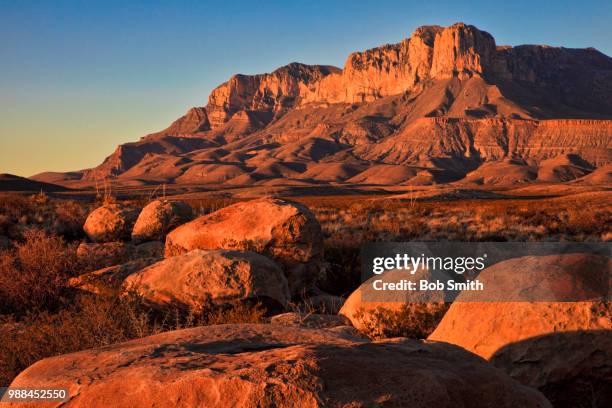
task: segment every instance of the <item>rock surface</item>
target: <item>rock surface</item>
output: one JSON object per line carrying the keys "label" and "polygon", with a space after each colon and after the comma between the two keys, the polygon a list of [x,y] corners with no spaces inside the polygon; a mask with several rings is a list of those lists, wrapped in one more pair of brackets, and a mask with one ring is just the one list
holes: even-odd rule
{"label": "rock surface", "polygon": [[[477,277],[487,288],[489,301],[497,293],[502,300],[505,296],[509,299],[518,294],[527,301],[478,302],[478,295],[464,292],[455,301],[429,339],[456,344],[491,361],[498,367],[528,385],[551,391],[555,396],[559,389],[577,387],[574,397],[581,395],[583,405],[588,399],[589,389],[582,389],[576,384],[585,378],[593,380],[593,384],[596,389],[601,383],[612,384],[610,357],[611,352],[610,333],[612,329],[612,308],[606,299],[609,295],[612,265],[609,257],[585,254],[568,254],[564,255],[532,256],[503,261],[486,269]],[[561,301],[550,301],[551,294]]]}
{"label": "rock surface", "polygon": [[[118,183],[130,184],[147,182],[223,185],[317,185],[352,181],[361,184],[395,185],[399,183],[426,184],[455,181],[484,164],[507,160],[527,161],[529,169],[514,168],[515,174],[507,182],[524,179],[531,181],[541,162],[563,155],[575,154],[589,166],[572,167],[545,164],[541,172],[541,179],[561,182],[612,162],[612,58],[594,49],[574,49],[536,45],[498,46],[490,34],[468,24],[458,23],[447,27],[425,26],[417,28],[410,37],[396,44],[390,44],[350,54],[343,68],[292,63],[267,74],[235,75],[212,91],[205,107],[194,108],[163,131],[149,135],[136,142],[122,145],[98,167],[81,174],[83,185],[92,184],[96,177],[111,177]],[[377,175],[367,171],[372,165],[398,166],[385,168]],[[496,184],[507,181],[499,177],[482,177],[484,184],[490,179]],[[74,183],[74,173],[66,173],[66,183]]]}
{"label": "rock surface", "polygon": [[226,407],[245,406],[274,407],[364,406],[458,407],[551,407],[547,400],[535,390],[522,386],[472,354],[452,345],[403,339],[381,343],[374,343],[324,330],[305,329],[275,325],[250,325],[245,324],[201,327],[166,333],[124,343],[41,360],[22,372],[12,383],[12,387],[68,388],[70,399],[64,406],[71,407],[112,406],[116,407],[173,406],[181,407],[204,406]]}
{"label": "rock surface", "polygon": [[132,229],[138,215],[138,211],[130,207],[117,204],[109,204],[100,207],[91,212],[88,216],[83,227],[86,234],[92,242],[109,242],[125,240],[129,240]]}
{"label": "rock surface", "polygon": [[69,280],[69,285],[75,288],[93,293],[110,293],[115,294],[123,289],[121,286],[124,280],[130,275],[141,270],[158,261],[158,259],[152,258],[140,258],[131,261],[107,267],[80,275]]}
{"label": "rock surface", "polygon": [[392,283],[404,280],[417,281],[421,279],[433,280],[441,278],[421,269],[413,275],[406,271],[397,269],[388,271],[380,275],[376,275],[366,281],[348,297],[340,310],[339,314],[347,317],[355,328],[374,338],[391,337],[401,334],[407,337],[423,338],[430,334],[444,315],[449,306],[445,301],[445,293],[441,291],[413,292],[409,291],[375,290],[373,285],[375,281],[379,280],[384,283]]}
{"label": "rock surface", "polygon": [[229,250],[194,250],[187,253],[165,259],[142,270],[131,274],[124,281],[124,287],[139,292],[148,301],[155,305],[162,306],[171,305],[199,310],[210,302],[214,304],[228,304],[248,300],[259,300],[265,303],[274,302],[276,306],[285,307],[289,298],[289,293],[286,279],[282,271],[275,262],[254,252]]}
{"label": "rock surface", "polygon": [[132,232],[132,241],[137,242],[164,240],[167,233],[180,225],[189,221],[193,218],[193,211],[189,205],[180,201],[156,200],[144,206],[137,219]]}
{"label": "rock surface", "polygon": [[559,332],[533,337],[509,344],[496,351],[490,359],[491,363],[522,383],[541,390],[555,407],[612,406],[612,334],[610,330],[578,330],[580,331]]}
{"label": "rock surface", "polygon": [[167,235],[165,254],[169,257],[196,249],[225,249],[248,250],[266,255],[278,262],[285,272],[293,295],[307,288],[319,277],[323,252],[322,235],[320,225],[312,213],[304,205],[272,198],[264,198],[235,204],[198,218],[173,230]]}

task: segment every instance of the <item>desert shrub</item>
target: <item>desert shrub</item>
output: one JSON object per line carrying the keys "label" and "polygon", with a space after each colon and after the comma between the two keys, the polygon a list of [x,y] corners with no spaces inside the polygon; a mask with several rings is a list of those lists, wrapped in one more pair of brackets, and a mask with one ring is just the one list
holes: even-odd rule
{"label": "desert shrub", "polygon": [[316,284],[324,291],[331,294],[341,296],[348,296],[354,289],[360,285],[361,279],[360,248],[353,246],[344,247],[332,246],[327,242],[324,249],[325,265],[325,273],[323,278]]}
{"label": "desert shrub", "polygon": [[22,370],[42,358],[110,344],[148,335],[156,332],[156,326],[150,323],[148,316],[138,299],[130,296],[98,297],[89,295],[79,297],[73,305],[56,313],[45,312],[28,314],[18,322],[10,322],[0,327],[0,384],[8,384]]}
{"label": "desert shrub", "polygon": [[13,250],[5,251],[0,254],[0,313],[22,315],[32,311],[55,310],[64,303],[69,293],[66,280],[78,273],[78,265],[76,259],[74,245],[67,244],[61,237],[51,236],[39,229],[30,229],[25,232],[25,241],[16,244]]}
{"label": "desert shrub", "polygon": [[109,291],[104,295],[82,294],[74,298],[74,302],[56,313],[43,312],[27,314],[18,321],[7,319],[5,323],[0,325],[0,384],[9,384],[18,373],[40,359],[48,357],[116,343],[172,330],[215,324],[248,323],[260,323],[264,321],[265,310],[258,304],[239,304],[210,308],[197,312],[186,312],[178,309],[161,312],[149,309],[141,297],[132,292],[121,294]]}
{"label": "desert shrub", "polygon": [[5,235],[15,240],[22,240],[24,231],[31,228],[41,229],[52,235],[60,235],[68,239],[79,238],[83,236],[82,226],[89,212],[91,204],[72,200],[66,200],[52,199],[43,194],[28,196],[17,194],[6,194],[0,194],[0,235]]}
{"label": "desert shrub", "polygon": [[421,339],[426,338],[432,333],[448,309],[451,304],[443,303],[414,303],[410,304],[405,304],[398,310],[391,310],[380,306],[373,310],[366,311],[362,308],[356,311],[355,318],[360,322],[362,327],[361,331],[369,337],[373,339],[378,339],[396,337],[404,337]]}

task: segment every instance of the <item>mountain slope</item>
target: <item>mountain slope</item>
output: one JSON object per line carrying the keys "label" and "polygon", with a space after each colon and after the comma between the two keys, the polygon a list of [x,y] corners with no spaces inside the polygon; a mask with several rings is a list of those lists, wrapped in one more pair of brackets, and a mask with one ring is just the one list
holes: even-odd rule
{"label": "mountain slope", "polygon": [[[586,164],[577,171],[565,171],[561,177],[558,170],[543,169],[538,179],[563,181],[583,176],[594,169],[612,162],[612,59],[596,50],[527,45],[515,47],[497,46],[492,36],[469,25],[458,23],[450,27],[426,26],[418,28],[407,40],[349,55],[343,69],[293,63],[268,74],[234,76],[211,92],[206,106],[193,108],[163,131],[146,136],[137,142],[122,145],[98,167],[83,172],[83,180],[106,178],[172,183],[217,184],[276,184],[280,180],[299,183],[405,184],[413,180],[422,183],[456,180],[468,175],[482,182],[535,181],[540,164],[562,163],[569,154]],[[509,170],[515,177],[497,177],[489,173]],[[486,167],[483,171],[474,173],[480,166],[497,161],[507,164]]]}

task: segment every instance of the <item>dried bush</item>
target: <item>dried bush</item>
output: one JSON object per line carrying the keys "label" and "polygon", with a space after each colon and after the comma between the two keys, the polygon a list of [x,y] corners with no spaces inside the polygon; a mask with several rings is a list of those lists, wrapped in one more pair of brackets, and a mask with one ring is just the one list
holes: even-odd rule
{"label": "dried bush", "polygon": [[365,311],[363,308],[357,311],[355,318],[359,320],[363,327],[361,331],[369,337],[373,339],[378,339],[396,337],[404,337],[422,339],[427,338],[434,330],[450,306],[449,304],[442,302],[440,303],[417,303],[405,304],[398,310],[392,310],[381,307],[379,307],[372,311]]}
{"label": "dried bush", "polygon": [[56,313],[45,312],[28,314],[19,321],[5,318],[6,322],[0,325],[0,384],[9,384],[17,374],[38,360],[48,357],[116,343],[172,330],[215,324],[248,323],[260,323],[264,321],[265,310],[259,305],[238,304],[225,307],[208,309],[197,313],[171,310],[161,313],[149,309],[141,297],[134,293],[122,293],[109,291],[104,295],[82,294],[76,297],[72,304]]}
{"label": "dried bush", "polygon": [[67,244],[61,237],[51,236],[39,229],[30,229],[25,232],[25,241],[16,245],[15,249],[2,252],[0,256],[0,313],[7,314],[23,315],[35,311],[54,310],[61,306],[69,295],[67,280],[78,273],[78,266],[76,258],[74,245]]}

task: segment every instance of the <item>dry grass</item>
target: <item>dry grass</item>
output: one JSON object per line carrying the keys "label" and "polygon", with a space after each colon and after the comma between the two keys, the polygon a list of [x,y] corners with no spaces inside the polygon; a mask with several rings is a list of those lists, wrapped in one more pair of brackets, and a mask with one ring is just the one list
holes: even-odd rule
{"label": "dry grass", "polygon": [[[32,196],[0,195],[0,235],[9,236],[14,248],[0,253],[0,385],[8,384],[16,374],[38,359],[154,334],[163,331],[211,324],[265,321],[266,310],[259,305],[240,304],[221,308],[210,305],[201,311],[168,310],[162,313],[149,309],[139,297],[133,294],[119,296],[111,291],[101,296],[77,293],[66,285],[67,279],[95,267],[77,263],[74,248],[83,235],[81,227],[93,204],[66,200],[52,200],[42,195]],[[360,284],[359,248],[364,242],[394,240],[450,240],[473,241],[507,240],[511,241],[546,240],[598,241],[612,239],[610,202],[603,200],[579,201],[551,199],[523,200],[462,200],[442,202],[421,202],[390,200],[372,200],[368,197],[327,197],[291,198],[309,206],[321,222],[325,237],[326,255],[326,279],[318,284],[329,293],[347,296]],[[374,313],[369,317],[367,330],[370,337],[404,336],[422,338],[429,334],[443,313],[407,308],[395,313]],[[198,214],[205,214],[234,203],[236,199],[210,199],[190,201]]]}
{"label": "dry grass", "polygon": [[379,339],[395,337],[405,337],[421,339],[427,338],[434,330],[451,304],[441,303],[423,303],[405,304],[398,310],[392,310],[380,307],[372,311],[366,311],[362,309],[357,311],[355,318],[360,321],[363,327],[361,331],[369,337],[373,339]]}
{"label": "dry grass", "polygon": [[63,238],[56,236],[51,236],[42,230],[36,229],[29,229],[24,232],[24,241],[16,244],[15,249],[0,252],[0,313],[21,316],[32,312],[56,310],[68,301],[69,293],[66,280],[80,272],[76,257],[74,245],[66,243]]}
{"label": "dry grass", "polygon": [[4,235],[12,239],[22,239],[24,231],[33,227],[43,230],[50,234],[60,235],[69,239],[75,239],[83,236],[82,226],[91,208],[91,204],[72,200],[53,200],[42,194],[27,196],[15,194],[0,193],[0,235]]}
{"label": "dry grass", "polygon": [[608,200],[591,201],[587,203],[581,201],[550,199],[465,200],[434,202],[420,202],[412,206],[410,202],[395,200],[377,200],[361,201],[350,198],[338,198],[337,201],[312,202],[312,208],[323,227],[330,247],[357,246],[366,241],[417,240],[429,241],[444,240],[471,241],[555,241],[559,240],[582,241],[597,241],[610,236],[611,206]]}

